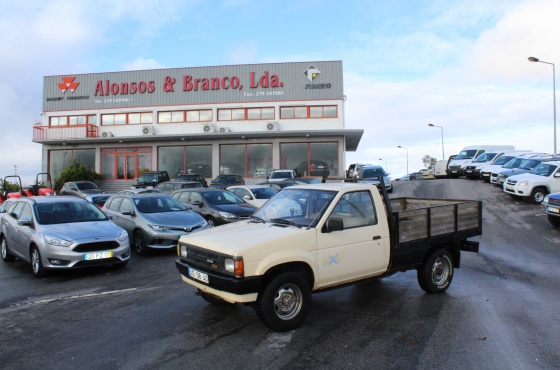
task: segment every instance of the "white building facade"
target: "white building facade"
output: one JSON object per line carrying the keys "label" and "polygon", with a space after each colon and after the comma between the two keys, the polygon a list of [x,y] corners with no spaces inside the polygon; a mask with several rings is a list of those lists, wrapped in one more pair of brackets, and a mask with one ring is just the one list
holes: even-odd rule
{"label": "white building facade", "polygon": [[42,145],[43,171],[56,178],[68,163],[76,161],[100,173],[105,184],[116,183],[123,185],[131,184],[142,169],[167,171],[172,178],[181,173],[200,173],[210,179],[220,174],[240,174],[249,184],[264,181],[272,169],[296,169],[301,176],[316,176],[343,177],[345,152],[356,150],[364,130],[345,130],[342,61],[314,61],[310,62],[279,63],[183,68],[56,76],[44,77],[42,121],[34,126],[33,141]]}

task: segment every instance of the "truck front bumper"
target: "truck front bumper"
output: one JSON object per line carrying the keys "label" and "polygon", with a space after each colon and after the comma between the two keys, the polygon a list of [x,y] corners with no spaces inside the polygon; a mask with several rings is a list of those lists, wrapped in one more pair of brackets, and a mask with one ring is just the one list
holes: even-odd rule
{"label": "truck front bumper", "polygon": [[[182,276],[182,280],[206,293],[216,296],[226,301],[233,303],[238,302],[243,303],[247,303],[256,301],[262,282],[263,276],[238,278],[214,272],[209,271],[196,266],[191,266],[182,258],[177,258],[175,262],[177,268]],[[192,277],[190,272],[193,270],[207,276],[208,284],[204,281],[198,280]]]}

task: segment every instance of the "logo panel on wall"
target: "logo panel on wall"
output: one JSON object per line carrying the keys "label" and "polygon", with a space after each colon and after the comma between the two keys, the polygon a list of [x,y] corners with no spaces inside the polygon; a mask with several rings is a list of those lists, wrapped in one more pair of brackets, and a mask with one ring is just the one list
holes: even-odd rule
{"label": "logo panel on wall", "polygon": [[330,84],[332,83],[324,83],[318,84],[312,83],[321,75],[321,71],[314,66],[315,65],[311,65],[304,71],[304,75],[311,83],[305,85],[305,89],[330,89],[332,85]]}

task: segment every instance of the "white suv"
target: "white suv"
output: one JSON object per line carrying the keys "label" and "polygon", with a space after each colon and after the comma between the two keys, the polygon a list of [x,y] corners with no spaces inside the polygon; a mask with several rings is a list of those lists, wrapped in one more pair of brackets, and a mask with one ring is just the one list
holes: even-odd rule
{"label": "white suv", "polygon": [[503,190],[515,199],[522,197],[527,198],[534,204],[540,204],[544,199],[547,194],[552,193],[560,192],[560,161],[547,161],[540,164],[528,173],[508,177],[503,186]]}

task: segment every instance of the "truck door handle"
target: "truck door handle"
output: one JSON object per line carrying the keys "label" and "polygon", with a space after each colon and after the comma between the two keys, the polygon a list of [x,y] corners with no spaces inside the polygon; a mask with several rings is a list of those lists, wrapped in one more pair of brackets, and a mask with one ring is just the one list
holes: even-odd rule
{"label": "truck door handle", "polygon": [[381,239],[381,236],[379,235],[375,235],[377,236],[373,236],[372,240],[377,240]]}

